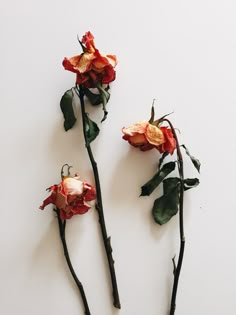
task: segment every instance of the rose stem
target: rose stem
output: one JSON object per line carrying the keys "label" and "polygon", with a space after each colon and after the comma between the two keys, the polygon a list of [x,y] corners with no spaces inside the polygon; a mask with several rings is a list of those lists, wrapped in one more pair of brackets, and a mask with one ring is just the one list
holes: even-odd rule
{"label": "rose stem", "polygon": [[172,293],[170,311],[170,315],[174,315],[176,307],[176,298],[178,286],[179,278],[183,260],[185,244],[184,225],[183,215],[184,193],[184,179],[183,160],[181,151],[177,136],[174,128],[171,122],[167,119],[163,119],[162,121],[166,121],[169,125],[171,128],[173,134],[176,141],[176,145],[178,161],[178,167],[180,179],[180,185],[179,206],[179,217],[180,239],[180,249],[177,266],[174,272],[174,281],[172,291]]}
{"label": "rose stem", "polygon": [[80,292],[82,300],[84,305],[85,311],[85,315],[91,315],[88,304],[87,300],[83,287],[82,283],[79,280],[73,268],[70,258],[69,254],[65,237],[66,220],[65,219],[63,223],[62,219],[61,221],[59,209],[56,208],[55,211],[57,215],[59,230],[60,236],[62,243],[64,251],[64,253],[67,263],[68,266],[76,284]]}
{"label": "rose stem", "polygon": [[84,94],[83,87],[79,86],[79,90],[76,85],[75,90],[76,94],[78,95],[80,99],[82,116],[83,130],[86,148],[89,156],[93,171],[95,180],[96,189],[97,197],[97,201],[96,208],[98,212],[100,225],[105,249],[108,261],[111,279],[113,291],[113,299],[114,299],[113,303],[114,307],[119,309],[121,308],[117,283],[114,264],[114,260],[112,256],[112,250],[110,238],[107,234],[103,209],[101,189],[97,164],[94,158],[91,148],[90,144],[88,141],[86,133],[85,107],[84,100]]}

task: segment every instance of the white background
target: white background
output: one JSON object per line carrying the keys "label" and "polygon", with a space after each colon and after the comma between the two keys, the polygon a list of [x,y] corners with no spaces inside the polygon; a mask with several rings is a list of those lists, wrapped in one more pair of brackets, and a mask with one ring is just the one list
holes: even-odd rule
{"label": "white background", "polygon": [[[60,169],[63,163],[73,164],[73,170],[93,184],[93,178],[82,138],[79,103],[77,109],[78,120],[74,129],[66,133],[63,129],[63,120],[59,105],[62,94],[74,85],[75,75],[65,71],[61,64],[63,58],[79,54],[81,50],[76,38],[89,30],[95,35],[97,47],[104,53],[116,54],[118,58],[117,79],[113,82],[107,120],[102,124],[100,136],[92,145],[99,168],[108,234],[112,236],[112,245],[122,307],[120,311],[113,309],[109,276],[96,213],[93,209],[83,216],[78,216],[68,221],[66,234],[72,261],[86,291],[92,315],[168,315],[173,276],[171,259],[179,250],[178,217],[173,218],[167,225],[161,227],[154,223],[150,211],[154,199],[160,194],[159,190],[149,197],[139,198],[140,188],[154,173],[159,156],[156,151],[140,152],[121,139],[121,127],[149,118],[152,99],[156,99],[156,117],[174,111],[170,119],[181,132],[181,141],[202,161],[201,186],[186,193],[185,208],[186,252],[178,291],[176,315],[236,315],[235,282],[236,274],[235,233],[235,116],[236,92],[235,87],[236,57],[236,5],[234,0],[164,1],[74,1],[15,1],[9,0],[0,2],[0,40],[1,114],[0,118],[1,138],[1,150],[0,293],[0,313],[4,315],[83,314],[82,303],[64,260],[56,219],[49,205],[43,212],[37,209],[47,195],[45,189],[60,180]],[[87,106],[92,118],[99,122],[103,112]],[[186,176],[197,176],[187,159],[185,169]]]}

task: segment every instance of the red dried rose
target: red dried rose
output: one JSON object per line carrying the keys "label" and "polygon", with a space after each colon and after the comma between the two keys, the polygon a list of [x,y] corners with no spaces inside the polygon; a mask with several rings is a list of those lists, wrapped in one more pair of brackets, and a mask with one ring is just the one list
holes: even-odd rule
{"label": "red dried rose", "polygon": [[63,63],[64,68],[69,71],[73,72],[77,74],[76,83],[83,85],[88,88],[96,87],[97,83],[103,84],[107,84],[115,80],[116,74],[114,68],[117,64],[117,60],[116,56],[112,55],[104,55],[100,54],[99,50],[95,46],[94,41],[94,37],[91,32],[87,32],[82,38],[82,42],[85,46],[85,50],[82,54],[69,58],[71,59],[64,58]]}
{"label": "red dried rose", "polygon": [[96,199],[96,191],[94,187],[84,181],[80,181],[78,176],[73,177],[65,177],[59,185],[55,185],[50,187],[51,195],[43,201],[43,203],[40,209],[43,210],[47,205],[51,203],[55,205],[60,211],[60,217],[62,220],[69,219],[74,215],[79,214],[83,214],[87,212],[91,207],[88,202]]}

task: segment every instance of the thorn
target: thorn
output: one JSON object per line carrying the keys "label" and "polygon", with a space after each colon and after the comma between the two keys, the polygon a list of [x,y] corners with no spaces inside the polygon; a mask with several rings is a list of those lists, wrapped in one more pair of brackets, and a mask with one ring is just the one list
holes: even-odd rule
{"label": "thorn", "polygon": [[175,259],[176,255],[172,258],[173,268],[173,273],[175,276],[176,270],[176,266]]}

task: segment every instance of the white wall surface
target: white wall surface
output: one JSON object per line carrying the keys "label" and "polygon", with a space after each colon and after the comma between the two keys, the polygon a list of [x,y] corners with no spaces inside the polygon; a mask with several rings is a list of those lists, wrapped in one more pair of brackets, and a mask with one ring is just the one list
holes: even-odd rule
{"label": "white wall surface", "polygon": [[[1,315],[84,314],[81,300],[65,263],[55,218],[50,207],[43,212],[37,209],[47,194],[44,189],[60,180],[60,169],[63,163],[73,164],[73,170],[92,183],[93,178],[82,138],[81,123],[79,119],[74,129],[66,133],[63,129],[63,120],[59,105],[62,94],[74,84],[74,75],[64,70],[60,63],[65,58],[81,52],[76,37],[90,30],[95,36],[97,46],[102,52],[116,54],[118,58],[117,79],[113,82],[108,117],[101,127],[101,134],[92,146],[99,166],[104,202],[104,208],[108,232],[111,237],[122,308],[119,312],[112,305],[110,282],[95,209],[82,216],[73,217],[67,224],[67,239],[72,261],[84,285],[92,315],[167,315],[173,279],[171,258],[179,251],[178,216],[162,228],[152,221],[150,209],[158,192],[148,198],[139,198],[140,188],[155,172],[158,154],[154,152],[141,153],[121,139],[121,128],[140,120],[148,119],[153,98],[157,99],[156,106],[157,117],[173,111],[172,121],[181,131],[181,139],[202,162],[201,186],[186,193],[185,208],[186,252],[178,291],[176,315],[236,315],[235,282],[236,277],[235,224],[235,158],[236,144],[235,137],[236,91],[235,87],[236,69],[236,4],[234,0],[124,1],[50,1],[10,0],[0,2],[0,41],[1,149],[0,159],[1,163],[0,280],[0,311]],[[99,120],[103,115],[89,107],[92,118]],[[197,175],[186,161],[185,175]]]}

